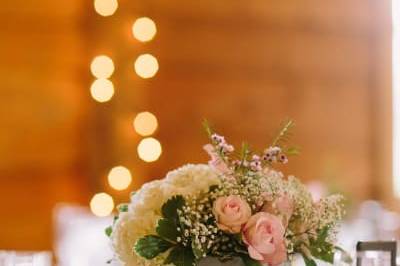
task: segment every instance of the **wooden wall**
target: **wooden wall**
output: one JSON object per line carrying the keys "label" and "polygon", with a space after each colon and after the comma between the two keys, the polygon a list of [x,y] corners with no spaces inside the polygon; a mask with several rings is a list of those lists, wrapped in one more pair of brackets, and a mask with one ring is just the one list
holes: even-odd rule
{"label": "wooden wall", "polygon": [[[149,51],[158,57],[160,64],[159,74],[150,81],[133,80],[132,90],[123,93],[133,97],[137,93],[146,95],[139,108],[153,111],[161,121],[159,135],[165,151],[160,161],[152,165],[136,166],[147,169],[147,178],[161,177],[165,171],[187,162],[202,162],[207,159],[201,148],[206,139],[202,133],[200,124],[203,118],[209,118],[234,144],[246,139],[259,149],[264,147],[281,120],[291,116],[297,123],[295,142],[302,147],[302,156],[293,159],[285,171],[299,176],[305,181],[322,180],[333,188],[349,194],[356,201],[385,194],[379,188],[383,180],[390,180],[390,149],[381,150],[382,145],[390,146],[390,95],[390,30],[390,1],[364,1],[360,0],[325,2],[311,0],[291,1],[198,1],[153,1],[130,5],[130,10],[118,15],[126,19],[144,15],[154,18],[160,32],[152,43],[134,46],[136,51],[125,52],[126,56]],[[387,158],[379,170],[377,160]],[[380,121],[386,125],[385,130],[377,125]]]}
{"label": "wooden wall", "polygon": [[44,0],[38,1],[2,1],[0,12],[0,78],[1,82],[0,93],[2,101],[0,108],[1,131],[0,136],[0,236],[0,249],[50,249],[52,242],[52,210],[57,201],[75,201],[83,203],[86,196],[85,164],[86,152],[82,137],[85,135],[84,126],[88,103],[86,85],[86,41],[82,32],[82,9],[80,1],[56,1]]}
{"label": "wooden wall", "polygon": [[[244,1],[183,1],[179,0],[120,1],[120,7],[113,17],[103,18],[94,13],[90,2],[41,0],[40,4],[18,0],[8,4],[0,10],[1,94],[4,102],[0,107],[0,117],[3,124],[0,136],[0,213],[0,248],[47,249],[52,245],[51,212],[56,202],[65,201],[86,204],[93,193],[104,188],[120,201],[127,200],[128,192],[115,193],[105,183],[105,174],[113,165],[122,164],[131,168],[134,178],[133,190],[147,180],[163,177],[167,171],[188,162],[204,162],[208,159],[201,148],[206,139],[201,127],[202,118],[207,118],[234,144],[246,139],[257,149],[264,149],[281,120],[292,117],[298,123],[293,141],[302,148],[302,154],[283,169],[286,173],[297,175],[305,181],[322,180],[335,189],[346,192],[356,201],[372,197],[382,198],[390,185],[389,157],[390,151],[390,73],[390,1],[343,0],[324,2],[313,0],[275,1],[264,0]],[[133,132],[131,124],[135,113],[144,110],[151,111],[158,117],[160,127],[156,135],[163,145],[163,153],[159,161],[149,164],[140,161],[136,154],[136,147],[141,138]],[[88,70],[90,59],[99,54],[106,54],[113,58],[117,69],[112,77],[117,92],[111,102],[99,105],[90,99],[88,91],[92,78]],[[158,32],[153,42],[142,44],[131,38],[130,26],[138,16],[149,16],[157,22]],[[143,81],[133,72],[133,62],[140,53],[153,53],[159,59],[160,69],[155,78]],[[376,177],[386,181],[382,187]]]}

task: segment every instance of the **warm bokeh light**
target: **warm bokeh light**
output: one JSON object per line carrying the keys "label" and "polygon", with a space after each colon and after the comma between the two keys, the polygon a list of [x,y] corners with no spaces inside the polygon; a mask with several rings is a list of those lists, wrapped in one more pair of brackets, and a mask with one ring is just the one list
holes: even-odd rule
{"label": "warm bokeh light", "polygon": [[93,214],[100,217],[104,217],[110,215],[112,212],[114,208],[114,202],[112,197],[106,193],[99,193],[94,195],[90,202],[90,208]]}
{"label": "warm bokeh light", "polygon": [[135,131],[139,134],[143,136],[148,136],[154,133],[156,130],[158,126],[158,122],[156,116],[149,112],[142,112],[138,114],[137,114],[135,118],[133,123]]}
{"label": "warm bokeh light", "polygon": [[113,60],[109,57],[104,55],[100,55],[100,56],[95,57],[92,62],[90,68],[93,75],[98,78],[108,78],[113,74],[114,70],[114,65]]}
{"label": "warm bokeh light", "polygon": [[152,162],[157,160],[160,156],[162,152],[162,148],[160,143],[157,139],[149,137],[150,138],[144,138],[139,144],[137,148],[137,151],[139,156],[143,161],[148,162]]}
{"label": "warm bokeh light", "polygon": [[114,93],[114,88],[113,84],[110,80],[106,79],[96,79],[92,84],[90,90],[91,94],[93,98],[94,99],[99,102],[106,102],[110,100],[113,97]]}
{"label": "warm bokeh light", "polygon": [[136,60],[134,65],[136,74],[139,76],[146,79],[149,78],[154,77],[157,72],[159,68],[158,62],[156,58],[150,54],[144,54],[139,56]]}
{"label": "warm bokeh light", "polygon": [[132,31],[133,35],[136,39],[140,41],[145,42],[152,40],[157,32],[156,25],[153,20],[147,17],[142,17],[137,19],[134,23],[132,27]]}
{"label": "warm bokeh light", "polygon": [[118,1],[116,0],[95,0],[94,2],[94,6],[95,10],[99,15],[104,16],[109,16],[113,15],[116,11],[118,7]]}
{"label": "warm bokeh light", "polygon": [[108,182],[111,187],[117,190],[123,190],[127,188],[128,188],[131,183],[132,179],[130,171],[125,167],[121,166],[117,166],[113,168],[109,171],[108,178]]}

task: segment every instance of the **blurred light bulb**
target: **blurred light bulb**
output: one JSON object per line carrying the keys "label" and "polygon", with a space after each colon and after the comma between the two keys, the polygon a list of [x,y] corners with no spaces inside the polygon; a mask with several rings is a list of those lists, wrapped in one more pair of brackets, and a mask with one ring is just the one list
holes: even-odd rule
{"label": "blurred light bulb", "polygon": [[134,23],[132,27],[132,32],[134,37],[138,40],[142,42],[146,42],[152,40],[154,37],[157,31],[155,22],[151,19],[147,17],[142,17],[137,19]]}
{"label": "blurred light bulb", "polygon": [[100,217],[104,217],[110,215],[112,212],[114,208],[114,202],[112,197],[106,193],[98,193],[93,196],[90,202],[90,208],[93,214]]}
{"label": "blurred light bulb", "polygon": [[148,162],[152,162],[157,160],[160,156],[162,152],[162,148],[160,142],[154,138],[148,137],[150,138],[144,138],[139,144],[137,148],[137,151],[139,156],[143,161]]}
{"label": "blurred light bulb", "polygon": [[114,64],[111,58],[107,56],[103,55],[102,55],[95,57],[92,61],[90,68],[93,75],[98,78],[108,78],[113,74],[114,70]]}
{"label": "blurred light bulb", "polygon": [[137,114],[135,118],[133,123],[135,131],[139,134],[143,136],[147,136],[153,134],[156,130],[158,126],[158,122],[157,119],[152,113],[148,112],[142,112],[138,114]]}
{"label": "blurred light bulb", "polygon": [[116,0],[95,0],[94,2],[94,6],[95,10],[99,15],[104,16],[109,16],[113,15],[116,11],[118,7],[118,1]]}
{"label": "blurred light bulb", "polygon": [[117,190],[123,190],[127,188],[130,184],[132,180],[131,174],[129,170],[125,167],[121,166],[117,166],[113,168],[109,171],[108,178],[108,182],[111,187]]}
{"label": "blurred light bulb", "polygon": [[149,78],[154,77],[157,72],[159,68],[158,62],[156,58],[150,54],[144,54],[139,56],[136,60],[134,65],[135,71],[137,75],[145,79]]}
{"label": "blurred light bulb", "polygon": [[113,97],[114,93],[114,87],[111,81],[107,79],[98,79],[93,82],[90,89],[91,94],[94,99],[99,102],[106,102],[108,101]]}

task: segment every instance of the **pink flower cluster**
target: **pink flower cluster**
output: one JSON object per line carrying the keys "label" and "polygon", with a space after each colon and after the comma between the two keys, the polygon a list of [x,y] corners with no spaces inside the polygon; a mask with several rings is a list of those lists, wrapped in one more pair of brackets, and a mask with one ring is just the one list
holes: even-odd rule
{"label": "pink flower cluster", "polygon": [[213,145],[209,144],[206,144],[203,148],[210,156],[211,160],[208,162],[210,166],[222,174],[224,174],[229,175],[231,171],[228,165],[221,156],[219,156]]}
{"label": "pink flower cluster", "polygon": [[285,232],[289,219],[293,212],[293,203],[289,197],[283,196],[277,199],[273,202],[266,202],[261,211],[252,215],[250,206],[246,201],[239,196],[235,195],[231,195],[226,197],[220,197],[214,202],[213,213],[216,219],[218,227],[225,232],[233,234],[241,234],[244,243],[247,247],[250,258],[258,261],[264,265],[273,266],[278,265],[287,260],[287,253],[285,243]]}
{"label": "pink flower cluster", "polygon": [[284,164],[288,163],[288,159],[287,157],[282,151],[280,147],[274,146],[275,147],[270,147],[264,151],[264,156],[263,154],[262,158],[264,161],[268,161],[270,163],[276,162],[280,162]]}
{"label": "pink flower cluster", "polygon": [[224,136],[219,135],[215,133],[211,135],[211,139],[215,144],[221,151],[223,153],[231,153],[234,151],[234,147],[226,142]]}
{"label": "pink flower cluster", "polygon": [[224,136],[213,133],[211,136],[212,143],[204,145],[204,150],[210,155],[211,159],[208,164],[215,169],[220,173],[230,175],[232,171],[241,167],[247,168],[254,172],[259,172],[268,167],[273,163],[277,163],[277,162],[285,164],[288,162],[288,158],[283,152],[281,148],[277,146],[270,147],[265,150],[262,155],[253,154],[250,160],[243,158],[239,159],[235,158],[231,158],[228,156],[232,155],[235,150],[234,146],[227,143]]}

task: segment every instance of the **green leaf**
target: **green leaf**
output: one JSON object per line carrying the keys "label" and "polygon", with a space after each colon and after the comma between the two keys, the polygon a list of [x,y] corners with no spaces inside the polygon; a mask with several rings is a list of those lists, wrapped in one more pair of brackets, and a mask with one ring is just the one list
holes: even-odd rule
{"label": "green leaf", "polygon": [[315,251],[312,248],[311,251],[312,255],[316,258],[332,264],[333,264],[334,258],[334,252],[330,251],[313,252]]}
{"label": "green leaf", "polygon": [[204,119],[202,124],[204,129],[206,132],[208,136],[208,137],[212,137],[211,136],[213,133],[213,131],[207,119]]}
{"label": "green leaf", "polygon": [[238,233],[240,234],[236,234],[232,235],[234,239],[235,239],[237,243],[242,244],[243,243],[242,234]]}
{"label": "green leaf", "polygon": [[194,255],[190,247],[189,248],[185,248],[181,246],[176,246],[178,247],[173,248],[170,253],[169,255],[164,262],[164,264],[172,264],[176,266],[192,266],[195,264],[196,260]]}
{"label": "green leaf", "polygon": [[209,187],[209,193],[214,192],[219,188],[219,185],[213,185]]}
{"label": "green leaf", "polygon": [[322,243],[316,242],[317,243],[314,242],[309,248],[311,252],[312,256],[319,259],[329,263],[333,263],[334,257],[333,247],[330,243],[326,242],[320,242]]}
{"label": "green leaf", "polygon": [[175,222],[171,220],[166,218],[163,218],[159,220],[156,229],[157,234],[161,237],[165,239],[170,241],[175,242],[177,241],[177,237],[181,235],[180,234],[177,229],[177,226]]}
{"label": "green leaf", "polygon": [[109,238],[111,236],[112,232],[112,226],[107,226],[109,227],[105,228],[105,233]]}
{"label": "green leaf", "polygon": [[341,252],[342,259],[341,260],[349,264],[352,264],[353,260],[349,253],[340,247],[338,246],[333,247],[337,250]]}
{"label": "green leaf", "polygon": [[300,153],[300,149],[297,147],[290,147],[285,150],[285,154],[289,156],[298,155]]}
{"label": "green leaf", "polygon": [[199,259],[203,257],[203,255],[202,257],[203,253],[201,249],[194,244],[194,242],[192,242],[192,250],[194,255],[196,259]]}
{"label": "green leaf", "polygon": [[127,212],[128,210],[128,204],[120,204],[117,208],[119,212]]}
{"label": "green leaf", "polygon": [[247,158],[247,157],[250,153],[250,151],[249,144],[245,142],[243,142],[241,148],[240,155],[240,159],[241,161],[245,161]]}
{"label": "green leaf", "polygon": [[324,227],[323,229],[319,230],[318,235],[316,240],[311,240],[309,250],[310,248],[311,253],[314,257],[329,263],[333,263],[334,257],[334,247],[331,243],[327,242],[327,238],[329,234],[329,227]]}
{"label": "green leaf", "polygon": [[168,250],[173,244],[157,236],[150,235],[142,238],[137,241],[134,248],[136,253],[142,257],[143,257],[147,259],[152,259],[159,255],[159,254],[164,252]]}
{"label": "green leaf", "polygon": [[334,260],[334,256],[333,247],[330,243],[326,242],[322,242],[324,243],[319,243],[317,246],[314,242],[309,248],[311,252],[312,256],[319,259],[329,263],[333,263]]}
{"label": "green leaf", "polygon": [[303,254],[302,257],[303,255],[303,259],[304,261],[306,266],[317,266],[316,261],[311,258],[306,258],[308,257]]}
{"label": "green leaf", "polygon": [[329,229],[328,225],[327,227],[326,225],[325,227],[320,230],[319,230],[318,234],[317,239],[318,244],[321,244],[326,242],[326,238],[328,237]]}
{"label": "green leaf", "polygon": [[173,197],[163,204],[162,209],[161,209],[163,217],[166,218],[170,219],[176,222],[177,224],[178,220],[178,215],[177,210],[182,208],[184,206],[185,202],[184,198],[180,195]]}
{"label": "green leaf", "polygon": [[251,258],[247,255],[242,255],[241,258],[245,266],[261,266],[262,264],[258,261],[255,260]]}

